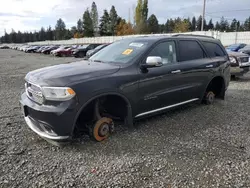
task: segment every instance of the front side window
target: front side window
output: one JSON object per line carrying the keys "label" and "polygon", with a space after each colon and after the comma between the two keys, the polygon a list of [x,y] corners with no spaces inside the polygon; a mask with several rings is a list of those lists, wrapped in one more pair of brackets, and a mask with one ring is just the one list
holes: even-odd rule
{"label": "front side window", "polygon": [[149,54],[148,56],[158,56],[162,58],[163,64],[168,64],[176,62],[176,51],[175,42],[173,41],[166,41],[168,42],[163,42],[159,44],[158,43],[156,47],[154,47],[154,48]]}
{"label": "front side window", "polygon": [[179,41],[179,43],[180,59],[181,63],[183,61],[187,61],[201,59],[205,58],[205,54],[203,50],[197,41],[187,40],[183,40]]}

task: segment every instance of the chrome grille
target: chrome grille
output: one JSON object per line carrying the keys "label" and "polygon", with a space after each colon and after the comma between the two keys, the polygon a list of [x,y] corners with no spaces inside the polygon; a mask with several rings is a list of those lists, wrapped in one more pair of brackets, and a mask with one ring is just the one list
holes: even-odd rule
{"label": "chrome grille", "polygon": [[35,102],[40,103],[38,104],[42,104],[44,102],[44,98],[40,87],[34,84],[27,82],[26,81],[25,86],[26,94],[29,98]]}
{"label": "chrome grille", "polygon": [[241,57],[240,59],[241,63],[244,63],[249,62],[249,57]]}

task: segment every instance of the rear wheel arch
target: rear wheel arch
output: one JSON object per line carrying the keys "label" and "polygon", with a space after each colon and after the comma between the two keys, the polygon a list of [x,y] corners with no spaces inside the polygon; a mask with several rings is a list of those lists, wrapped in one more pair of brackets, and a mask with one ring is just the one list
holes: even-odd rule
{"label": "rear wheel arch", "polygon": [[216,97],[219,98],[224,99],[225,95],[226,86],[225,79],[221,76],[214,76],[207,85],[203,94],[204,97],[206,94],[206,92],[212,91],[214,92]]}

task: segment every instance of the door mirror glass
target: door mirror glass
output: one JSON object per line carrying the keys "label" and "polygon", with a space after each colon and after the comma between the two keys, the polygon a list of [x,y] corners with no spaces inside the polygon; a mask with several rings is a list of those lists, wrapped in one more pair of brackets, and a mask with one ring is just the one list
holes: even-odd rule
{"label": "door mirror glass", "polygon": [[148,56],[146,62],[146,64],[143,64],[142,67],[144,68],[148,68],[159,67],[163,65],[162,58],[158,56]]}

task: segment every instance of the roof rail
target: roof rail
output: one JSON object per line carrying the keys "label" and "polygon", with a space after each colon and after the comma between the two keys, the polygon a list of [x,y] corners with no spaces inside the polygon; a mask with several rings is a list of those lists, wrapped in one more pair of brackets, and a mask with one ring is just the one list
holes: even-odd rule
{"label": "roof rail", "polygon": [[212,38],[214,39],[214,37],[210,36],[203,35],[191,34],[176,34],[171,36],[173,37],[186,36],[199,37]]}

